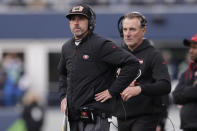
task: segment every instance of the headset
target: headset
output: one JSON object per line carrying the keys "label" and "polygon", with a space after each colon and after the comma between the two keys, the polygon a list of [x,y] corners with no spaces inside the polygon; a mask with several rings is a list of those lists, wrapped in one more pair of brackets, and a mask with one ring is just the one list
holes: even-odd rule
{"label": "headset", "polygon": [[88,20],[88,29],[91,31],[93,31],[95,26],[96,26],[96,15],[92,8],[88,5],[83,3],[82,4],[78,4],[80,5],[87,8],[89,13],[90,13],[90,18]]}
{"label": "headset", "polygon": [[147,22],[146,17],[139,12],[132,12],[125,14],[125,15],[120,17],[118,21],[118,30],[120,34],[120,37],[123,37],[123,28],[122,21],[126,18],[138,18],[140,21],[141,27],[146,27],[147,26]]}
{"label": "headset", "polygon": [[88,26],[90,31],[93,31],[96,25],[96,15],[94,11],[89,7],[89,12],[90,10],[91,15],[88,22]]}

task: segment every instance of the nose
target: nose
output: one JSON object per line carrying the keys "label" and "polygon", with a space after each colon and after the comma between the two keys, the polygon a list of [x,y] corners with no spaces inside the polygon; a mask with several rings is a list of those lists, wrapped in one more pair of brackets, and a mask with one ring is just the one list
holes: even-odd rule
{"label": "nose", "polygon": [[131,36],[131,34],[129,30],[128,29],[125,33],[126,36],[129,37]]}
{"label": "nose", "polygon": [[75,19],[74,24],[78,25],[79,23],[79,19]]}

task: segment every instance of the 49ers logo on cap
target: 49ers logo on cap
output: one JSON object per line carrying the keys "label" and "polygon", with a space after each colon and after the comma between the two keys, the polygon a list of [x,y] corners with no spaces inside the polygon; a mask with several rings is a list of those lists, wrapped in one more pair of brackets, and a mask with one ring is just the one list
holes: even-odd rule
{"label": "49ers logo on cap", "polygon": [[72,12],[82,12],[84,8],[85,7],[79,6],[74,7],[72,8]]}
{"label": "49ers logo on cap", "polygon": [[89,55],[85,55],[87,54],[83,55],[83,59],[85,60],[89,59]]}

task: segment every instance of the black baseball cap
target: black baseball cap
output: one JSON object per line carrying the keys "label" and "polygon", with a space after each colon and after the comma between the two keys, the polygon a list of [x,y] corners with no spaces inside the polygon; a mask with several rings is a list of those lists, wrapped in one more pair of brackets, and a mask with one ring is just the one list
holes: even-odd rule
{"label": "black baseball cap", "polygon": [[190,46],[191,42],[192,44],[196,44],[197,46],[197,34],[196,34],[189,40],[190,39],[185,39],[183,40],[183,44],[186,46]]}
{"label": "black baseball cap", "polygon": [[73,7],[72,8],[66,16],[69,20],[70,20],[73,15],[82,15],[88,18],[89,20],[91,16],[91,14],[90,7],[84,4],[80,4],[78,5],[77,5]]}

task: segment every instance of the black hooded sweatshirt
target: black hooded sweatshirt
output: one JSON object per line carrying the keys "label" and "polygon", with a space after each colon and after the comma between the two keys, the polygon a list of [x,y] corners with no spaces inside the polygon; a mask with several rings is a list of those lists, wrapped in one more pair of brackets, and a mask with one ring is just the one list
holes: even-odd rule
{"label": "black hooded sweatshirt", "polygon": [[142,91],[139,95],[130,98],[127,102],[123,102],[122,99],[118,99],[117,116],[120,119],[125,120],[129,118],[139,117],[145,115],[152,115],[156,114],[161,113],[164,105],[163,97],[164,99],[171,90],[171,84],[169,75],[167,67],[165,62],[160,52],[153,47],[147,39],[144,39],[142,43],[133,51],[129,50],[126,44],[124,43],[122,44],[122,48],[123,48],[138,58],[140,64],[140,68],[142,73],[140,77],[137,79],[136,84],[137,84],[141,87]]}

